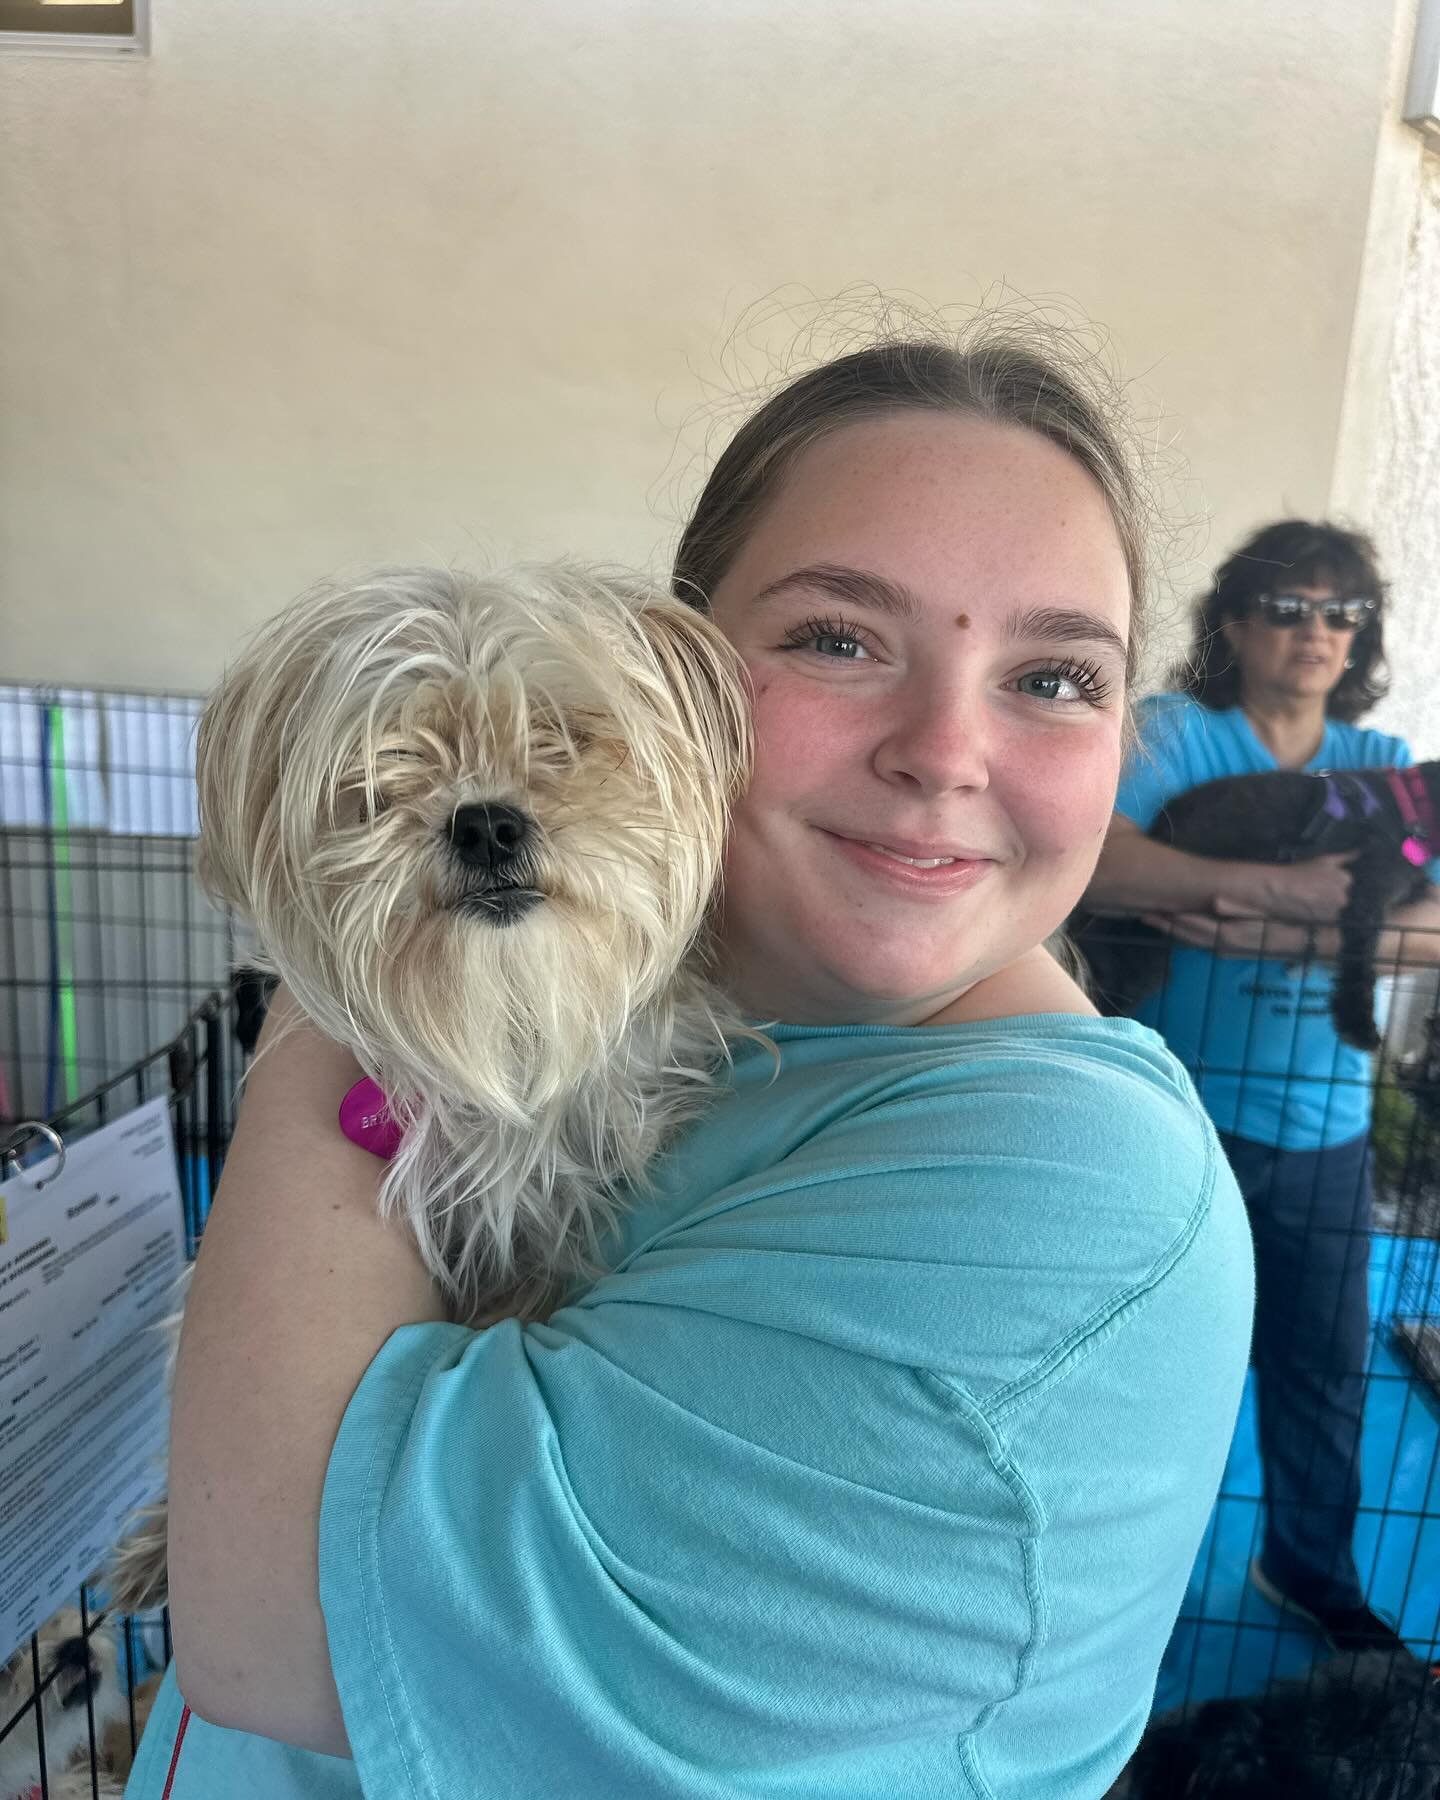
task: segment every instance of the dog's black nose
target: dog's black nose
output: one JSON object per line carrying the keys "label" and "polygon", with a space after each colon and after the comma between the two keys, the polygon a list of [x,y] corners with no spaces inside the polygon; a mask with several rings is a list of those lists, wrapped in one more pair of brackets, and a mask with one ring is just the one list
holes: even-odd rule
{"label": "dog's black nose", "polygon": [[530,817],[518,808],[503,804],[474,804],[457,808],[450,821],[448,836],[454,855],[467,868],[486,873],[500,874],[521,855],[529,840],[532,828]]}

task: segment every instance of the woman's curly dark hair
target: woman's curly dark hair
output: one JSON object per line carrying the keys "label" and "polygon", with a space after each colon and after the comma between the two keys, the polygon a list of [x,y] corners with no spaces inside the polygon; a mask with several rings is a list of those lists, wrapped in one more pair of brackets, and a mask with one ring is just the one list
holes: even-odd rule
{"label": "woman's curly dark hair", "polygon": [[1387,693],[1389,684],[1383,645],[1383,601],[1387,586],[1380,576],[1376,549],[1368,536],[1321,522],[1292,519],[1273,523],[1254,534],[1217,570],[1212,588],[1197,603],[1194,633],[1187,659],[1172,675],[1172,684],[1215,711],[1241,704],[1241,673],[1221,628],[1225,622],[1247,616],[1257,596],[1283,590],[1286,585],[1331,585],[1339,598],[1374,598],[1378,607],[1368,623],[1355,634],[1350,653],[1353,663],[1326,699],[1326,715],[1348,723],[1357,720]]}

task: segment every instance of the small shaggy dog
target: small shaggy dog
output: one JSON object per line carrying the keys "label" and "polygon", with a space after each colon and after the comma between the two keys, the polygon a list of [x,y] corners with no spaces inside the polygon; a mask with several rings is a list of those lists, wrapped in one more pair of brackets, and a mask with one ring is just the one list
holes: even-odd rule
{"label": "small shaggy dog", "polygon": [[[1389,909],[1421,898],[1429,889],[1424,865],[1440,852],[1440,762],[1431,761],[1412,768],[1316,773],[1283,770],[1221,779],[1193,789],[1168,802],[1149,834],[1154,840],[1197,855],[1272,864],[1302,862],[1322,855],[1353,852],[1350,895],[1339,919],[1340,952],[1335,971],[1332,1016],[1339,1036],[1362,1050],[1379,1047],[1374,1018],[1377,942]],[[1129,1014],[1164,982],[1172,940],[1136,919],[1105,917],[1081,909],[1071,920],[1070,937],[1090,969],[1097,1003],[1108,1014]]]}
{"label": "small shaggy dog", "polygon": [[[308,595],[265,628],[220,684],[201,721],[198,743],[202,881],[252,926],[265,961],[324,1033],[349,1048],[383,1094],[399,1142],[380,1189],[382,1209],[405,1220],[458,1322],[544,1315],[575,1282],[593,1274],[622,1190],[638,1185],[659,1147],[705,1102],[729,1035],[742,1029],[708,981],[702,930],[718,877],[729,805],[749,776],[750,719],[741,668],[725,638],[697,611],[636,583],[565,565],[483,577],[412,568]],[[157,1604],[164,1587],[164,1502],[121,1549],[111,1596],[124,1611]]]}
{"label": "small shaggy dog", "polygon": [[1167,1714],[1152,1724],[1107,1800],[1435,1800],[1440,1793],[1440,1686],[1434,1670],[1411,1658],[1375,1651],[1337,1657],[1317,1667],[1309,1677],[1278,1684],[1261,1697],[1210,1700]]}
{"label": "small shaggy dog", "polygon": [[[66,1608],[37,1633],[40,1670],[40,1719],[43,1730],[45,1778],[50,1800],[120,1800],[133,1758],[131,1706],[118,1678],[118,1656],[113,1633],[103,1624],[93,1625],[87,1638],[79,1609]],[[42,1791],[40,1735],[36,1725],[34,1664],[29,1640],[0,1669],[0,1754],[0,1800],[31,1800]],[[134,1691],[134,1735],[137,1742],[159,1682],[155,1677]]]}

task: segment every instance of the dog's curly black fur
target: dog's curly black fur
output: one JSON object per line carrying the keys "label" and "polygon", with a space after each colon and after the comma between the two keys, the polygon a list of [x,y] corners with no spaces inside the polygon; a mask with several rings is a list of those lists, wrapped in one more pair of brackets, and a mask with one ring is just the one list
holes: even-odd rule
{"label": "dog's curly black fur", "polygon": [[1260,1697],[1209,1700],[1172,1712],[1153,1722],[1107,1800],[1420,1800],[1435,1800],[1440,1793],[1440,1686],[1432,1669],[1408,1656],[1372,1651],[1338,1657],[1316,1668],[1309,1677],[1279,1684]]}
{"label": "dog's curly black fur", "polygon": [[1417,1053],[1403,1060],[1396,1070],[1396,1080],[1413,1102],[1418,1114],[1430,1131],[1440,1134],[1440,1011],[1431,1015],[1425,1020],[1422,1046]]}
{"label": "dog's curly black fur", "polygon": [[[1410,834],[1385,769],[1318,774],[1284,770],[1221,779],[1192,789],[1168,802],[1149,834],[1154,840],[1203,856],[1272,864],[1293,863],[1329,854],[1354,853],[1349,897],[1339,919],[1340,952],[1335,971],[1332,1016],[1340,1037],[1364,1050],[1379,1046],[1373,1016],[1377,942],[1389,909],[1419,899],[1429,890],[1425,871],[1406,858],[1402,848]],[[1071,918],[1069,936],[1089,967],[1096,1002],[1106,1014],[1129,1014],[1164,982],[1172,940],[1137,919],[1105,917],[1081,909]],[[1423,780],[1433,811],[1440,815],[1440,761],[1430,761],[1409,772]],[[1336,816],[1336,796],[1344,802],[1343,816]],[[1440,853],[1440,845],[1427,845],[1430,855]]]}

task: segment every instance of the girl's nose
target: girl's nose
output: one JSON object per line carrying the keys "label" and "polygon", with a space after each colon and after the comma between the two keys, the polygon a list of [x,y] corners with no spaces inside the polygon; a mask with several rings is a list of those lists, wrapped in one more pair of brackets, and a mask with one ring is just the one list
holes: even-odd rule
{"label": "girl's nose", "polygon": [[977,699],[965,697],[951,683],[918,689],[897,701],[875,750],[875,769],[885,780],[928,796],[955,790],[983,790],[989,783],[989,741],[984,708]]}

